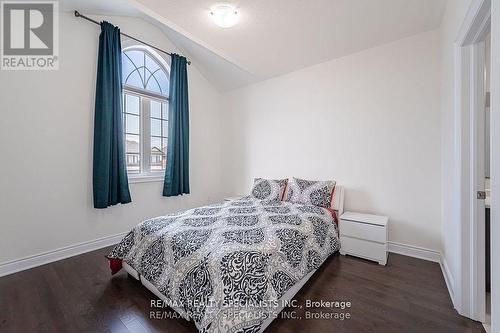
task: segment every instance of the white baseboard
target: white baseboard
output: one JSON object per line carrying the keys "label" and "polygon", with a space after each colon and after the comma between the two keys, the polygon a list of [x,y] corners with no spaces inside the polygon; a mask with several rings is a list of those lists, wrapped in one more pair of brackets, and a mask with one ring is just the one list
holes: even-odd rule
{"label": "white baseboard", "polygon": [[394,253],[403,255],[413,257],[430,261],[440,263],[441,259],[441,253],[438,251],[424,248],[405,244],[394,242],[388,242],[388,251]]}
{"label": "white baseboard", "polygon": [[95,250],[118,243],[127,233],[127,232],[122,233],[97,239],[73,245],[68,246],[27,257],[6,262],[0,263],[0,277],[49,263]]}
{"label": "white baseboard", "polygon": [[457,309],[455,302],[454,291],[454,280],[448,265],[444,257],[442,255],[440,262],[441,269],[446,283],[449,294],[453,304],[454,308]]}
{"label": "white baseboard", "polygon": [[445,259],[439,251],[428,249],[410,245],[393,242],[388,242],[388,251],[394,253],[426,260],[434,262],[439,263],[442,272],[450,297],[455,308],[456,308],[454,294],[454,282],[453,277],[450,271],[447,263]]}

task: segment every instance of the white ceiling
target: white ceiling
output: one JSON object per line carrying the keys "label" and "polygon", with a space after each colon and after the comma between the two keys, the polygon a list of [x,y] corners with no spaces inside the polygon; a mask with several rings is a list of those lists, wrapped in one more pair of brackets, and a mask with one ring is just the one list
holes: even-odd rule
{"label": "white ceiling", "polygon": [[210,7],[221,1],[215,0],[64,0],[60,2],[75,6],[86,7],[93,13],[141,16],[158,25],[175,45],[190,58],[195,66],[220,90],[228,90],[306,67],[439,27],[446,4],[445,0],[227,0],[238,8],[240,19],[239,24],[227,29],[220,28],[213,23],[209,15]]}

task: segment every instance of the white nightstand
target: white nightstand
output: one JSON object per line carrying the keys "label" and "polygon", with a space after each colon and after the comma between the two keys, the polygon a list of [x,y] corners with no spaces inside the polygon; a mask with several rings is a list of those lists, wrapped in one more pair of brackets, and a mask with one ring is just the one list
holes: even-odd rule
{"label": "white nightstand", "polygon": [[385,265],[387,261],[388,219],[386,216],[381,216],[368,214],[364,214],[352,212],[346,212],[341,215],[339,227],[340,231],[340,240],[341,246],[340,253],[344,255],[348,254],[370,260],[376,261],[381,265]]}

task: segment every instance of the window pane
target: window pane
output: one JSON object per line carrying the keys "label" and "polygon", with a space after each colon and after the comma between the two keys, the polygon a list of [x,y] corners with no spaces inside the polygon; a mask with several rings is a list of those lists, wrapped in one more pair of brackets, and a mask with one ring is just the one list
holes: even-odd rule
{"label": "window pane", "polygon": [[167,135],[168,137],[168,121],[162,121],[162,136],[166,137]]}
{"label": "window pane", "polygon": [[161,139],[162,138],[152,137],[151,140],[151,149],[152,153],[153,151],[162,152]]}
{"label": "window pane", "polygon": [[165,161],[166,145],[166,139],[157,138],[152,136],[151,141],[151,171],[158,171],[165,170],[166,160]]}
{"label": "window pane", "polygon": [[163,95],[167,95],[168,97],[169,91],[169,82],[165,72],[163,71],[159,71],[155,73],[155,77],[158,82],[160,87],[161,87],[162,93]]}
{"label": "window pane", "polygon": [[126,94],[126,112],[139,115],[139,97],[137,96]]}
{"label": "window pane", "polygon": [[140,151],[140,139],[139,135],[134,135],[128,134],[126,135],[125,146],[125,152],[128,153],[139,153]]}
{"label": "window pane", "polygon": [[133,154],[127,153],[126,156],[126,164],[127,172],[130,173],[140,173],[140,155],[138,154]]}
{"label": "window pane", "polygon": [[162,91],[158,82],[154,75],[150,75],[152,76],[148,76],[147,82],[146,89],[147,90],[160,94],[164,94]]}
{"label": "window pane", "polygon": [[126,80],[130,73],[135,70],[135,68],[129,58],[122,54],[122,74],[123,80]]}
{"label": "window pane", "polygon": [[158,171],[162,170],[163,162],[163,152],[161,148],[161,140],[160,138],[152,137],[151,140],[151,171]]}
{"label": "window pane", "polygon": [[167,146],[168,140],[167,138],[163,138],[162,141],[162,150],[165,155],[166,155],[167,151]]}
{"label": "window pane", "polygon": [[151,100],[151,117],[161,118],[162,116],[161,107],[161,103],[157,101],[153,100]]}
{"label": "window pane", "polygon": [[153,154],[152,152],[151,157],[151,171],[159,171],[164,170],[164,166],[163,168],[164,163],[163,159],[164,159],[163,155],[159,154]]}
{"label": "window pane", "polygon": [[146,66],[152,74],[153,73],[160,69],[160,71],[161,71],[160,67],[155,60],[154,60],[148,55],[146,55]]}
{"label": "window pane", "polygon": [[144,52],[140,50],[132,50],[130,51],[126,51],[125,53],[125,57],[128,57],[133,62],[136,67],[140,67],[144,66]]}
{"label": "window pane", "polygon": [[127,133],[136,134],[140,134],[139,130],[140,126],[140,120],[139,116],[126,114],[126,125],[125,132]]}
{"label": "window pane", "polygon": [[168,103],[162,103],[162,109],[163,115],[163,119],[168,120]]}
{"label": "window pane", "polygon": [[161,136],[161,120],[159,120],[151,118],[151,135],[154,136]]}
{"label": "window pane", "polygon": [[164,170],[166,169],[167,153],[167,149],[168,139],[164,138],[162,140],[162,150],[164,154],[163,156],[162,165],[162,169]]}
{"label": "window pane", "polygon": [[128,85],[136,87],[142,89],[144,89],[144,80],[142,71],[139,68],[139,71],[136,70],[129,75],[128,77],[124,77],[125,82],[124,83]]}

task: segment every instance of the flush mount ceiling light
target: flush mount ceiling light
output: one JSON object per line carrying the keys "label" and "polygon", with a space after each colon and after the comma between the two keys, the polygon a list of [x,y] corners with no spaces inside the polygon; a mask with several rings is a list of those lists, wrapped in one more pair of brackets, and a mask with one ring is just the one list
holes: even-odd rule
{"label": "flush mount ceiling light", "polygon": [[235,7],[231,5],[227,4],[218,4],[213,7],[210,14],[215,24],[223,28],[228,28],[233,26],[237,23],[238,19],[238,13]]}

